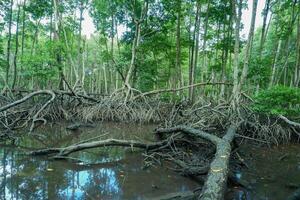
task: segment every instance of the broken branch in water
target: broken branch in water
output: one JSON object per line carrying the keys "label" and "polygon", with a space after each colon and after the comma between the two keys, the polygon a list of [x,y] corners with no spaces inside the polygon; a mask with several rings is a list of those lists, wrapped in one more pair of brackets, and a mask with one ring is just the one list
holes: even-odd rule
{"label": "broken branch in water", "polygon": [[77,144],[62,148],[51,148],[34,151],[29,154],[32,155],[54,155],[54,157],[59,157],[66,156],[74,152],[80,151],[82,150],[101,147],[114,146],[118,146],[136,148],[140,148],[148,150],[152,150],[163,146],[167,144],[168,144],[168,140],[160,141],[162,142],[149,143],[145,143],[137,141],[129,140],[108,139],[104,140],[92,142],[89,142]]}

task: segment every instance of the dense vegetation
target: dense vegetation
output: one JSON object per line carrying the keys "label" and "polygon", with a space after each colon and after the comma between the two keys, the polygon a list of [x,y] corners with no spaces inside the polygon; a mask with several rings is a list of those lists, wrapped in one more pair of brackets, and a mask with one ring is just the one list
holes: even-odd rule
{"label": "dense vegetation", "polygon": [[[277,85],[282,85],[286,88],[298,87],[300,78],[300,22],[299,18],[300,2],[296,0],[266,0],[262,13],[256,13],[257,7],[257,1],[228,0],[224,1],[214,0],[162,0],[158,1],[146,0],[117,1],[93,0],[68,0],[64,1],[32,0],[15,1],[11,0],[2,0],[1,4],[0,43],[1,88],[20,89],[68,89],[66,82],[76,91],[94,93],[109,94],[126,84],[143,92],[163,88],[178,88],[200,82],[223,82],[235,84],[233,88],[228,86],[208,87],[200,89],[189,88],[188,92],[179,93],[186,96],[191,100],[202,94],[223,98],[228,98],[242,88],[248,94],[256,94],[262,89],[264,90]],[[82,35],[84,16],[85,11],[90,14],[97,30],[90,38]],[[253,8],[251,24],[248,37],[244,39],[240,35],[244,26],[241,16],[248,7]],[[261,15],[263,20],[263,27],[255,27],[256,15]]]}
{"label": "dense vegetation", "polygon": [[[269,146],[299,140],[300,134],[299,112],[300,108],[300,0],[136,0],[0,0],[0,141],[18,143],[21,129],[33,134],[39,126],[64,120],[72,124],[66,128],[71,131],[86,127],[93,127],[92,123],[100,121],[137,122],[161,123],[155,132],[160,137],[154,142],[116,138],[98,136],[67,146],[42,149],[31,152],[31,156],[46,155],[55,159],[70,159],[69,154],[87,149],[114,146],[146,149],[146,158],[155,161],[166,160],[176,165],[175,171],[180,172],[185,175],[200,176],[206,175],[201,191],[197,188],[187,199],[222,200],[227,186],[227,178],[231,176],[231,160],[238,161],[238,167],[248,166],[239,155],[237,146],[245,141],[249,141]],[[84,24],[88,14],[97,30],[90,36],[83,34],[87,28]],[[262,26],[256,27],[258,18],[262,18]],[[32,136],[41,137],[43,141],[47,136],[37,134]],[[246,11],[250,7],[251,13],[245,19]],[[259,4],[264,9],[258,9]]]}

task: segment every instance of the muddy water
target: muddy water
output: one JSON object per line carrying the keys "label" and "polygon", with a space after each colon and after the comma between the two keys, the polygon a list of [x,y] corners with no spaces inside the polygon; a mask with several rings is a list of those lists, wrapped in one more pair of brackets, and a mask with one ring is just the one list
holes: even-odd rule
{"label": "muddy water", "polygon": [[266,200],[285,200],[298,189],[300,188],[300,145],[283,145],[278,147],[266,148],[259,148],[249,147],[243,150],[249,156],[246,162],[248,163],[249,169],[245,169],[235,175],[240,178],[241,182],[248,186],[247,194],[243,193],[243,195],[249,198],[242,197],[242,192],[241,195],[241,199]]}
{"label": "muddy water", "polygon": [[[154,199],[159,196],[175,192],[195,190],[199,185],[191,180],[180,176],[162,167],[144,168],[142,154],[136,150],[112,147],[92,149],[77,153],[71,154],[73,161],[51,161],[44,157],[30,157],[23,154],[30,150],[40,148],[66,146],[101,135],[100,139],[112,138],[156,141],[152,133],[155,126],[149,125],[140,126],[116,123],[100,123],[94,128],[82,128],[77,131],[66,131],[66,122],[40,128],[32,136],[22,138],[18,143],[19,148],[7,145],[0,145],[0,200],[5,199],[29,200],[44,199],[54,200],[59,199],[103,199],[111,200],[128,199],[133,200]],[[284,200],[300,187],[300,145],[287,145],[273,148],[264,148],[244,147],[241,156],[247,159],[248,168],[236,172],[236,178],[248,187],[247,191],[236,188],[231,188],[227,195],[226,200]]]}
{"label": "muddy water", "polygon": [[60,199],[124,199],[136,200],[145,199],[151,199],[169,193],[194,190],[198,184],[186,178],[180,176],[164,168],[159,167],[144,169],[141,154],[129,148],[101,148],[89,150],[83,152],[71,154],[72,157],[82,160],[82,162],[66,161],[51,161],[42,157],[29,157],[24,154],[27,150],[44,147],[64,146],[75,143],[79,141],[101,135],[103,139],[108,138],[119,138],[141,140],[154,140],[152,132],[154,126],[140,126],[124,124],[106,123],[98,124],[96,128],[84,128],[77,131],[67,131],[65,128],[67,124],[61,123],[38,129],[34,136],[26,137],[19,141],[19,145],[25,148],[20,148],[4,145],[0,146],[0,199],[9,199],[32,200],[47,199],[51,200]]}

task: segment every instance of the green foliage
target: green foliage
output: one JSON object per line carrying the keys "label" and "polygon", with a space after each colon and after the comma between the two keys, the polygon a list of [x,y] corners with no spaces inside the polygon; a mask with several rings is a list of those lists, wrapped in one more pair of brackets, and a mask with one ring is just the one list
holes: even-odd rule
{"label": "green foliage", "polygon": [[255,102],[252,107],[255,111],[264,113],[277,115],[278,114],[289,116],[294,116],[299,115],[300,109],[300,89],[298,88],[293,88],[281,86],[277,86],[269,89],[260,91],[258,95],[255,98]]}
{"label": "green foliage", "polygon": [[42,87],[48,86],[47,85],[51,79],[55,79],[55,74],[58,74],[57,70],[55,57],[54,55],[57,50],[57,46],[59,45],[54,43],[48,42],[44,43],[42,43],[38,45],[39,50],[34,55],[28,54],[24,55],[23,60],[23,66],[26,70],[22,72],[20,74],[24,79],[29,80],[34,77],[37,78],[39,86]]}

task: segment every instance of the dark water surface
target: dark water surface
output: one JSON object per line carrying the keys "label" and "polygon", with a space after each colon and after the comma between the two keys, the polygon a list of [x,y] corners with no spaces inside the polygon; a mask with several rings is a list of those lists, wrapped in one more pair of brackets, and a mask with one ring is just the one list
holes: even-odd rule
{"label": "dark water surface", "polygon": [[[114,138],[123,139],[131,139],[145,141],[156,141],[152,132],[155,126],[151,125],[140,126],[120,123],[100,123],[94,128],[82,128],[77,131],[66,131],[67,123],[60,123],[38,129],[33,135],[25,137],[17,143],[23,148],[6,145],[0,145],[0,200],[24,200],[89,199],[97,199],[112,200],[127,199],[132,200],[155,199],[159,196],[176,192],[191,191],[200,186],[195,182],[181,176],[163,167],[153,167],[144,169],[142,154],[136,149],[112,147],[92,149],[71,154],[74,160],[50,160],[45,157],[31,157],[24,154],[30,150],[48,147],[61,147],[77,143],[82,140],[102,136],[98,139]],[[248,187],[247,191],[232,187],[225,200],[284,200],[300,187],[300,145],[283,145],[278,147],[266,148],[243,147],[243,151],[249,168],[236,173],[236,178]]]}
{"label": "dark water surface", "polygon": [[[147,169],[143,169],[143,159],[141,154],[135,150],[133,153],[131,148],[124,149],[115,147],[92,149],[83,152],[71,154],[72,157],[77,158],[85,162],[76,162],[60,160],[51,161],[42,157],[30,157],[23,154],[27,151],[22,148],[1,145],[0,148],[0,199],[13,199],[28,200],[47,199],[51,200],[60,199],[130,199],[134,200],[147,199],[151,199],[169,193],[192,190],[199,186],[197,183],[176,174],[171,171],[161,167],[152,167]],[[152,133],[154,126],[141,126],[124,124],[108,123],[101,123],[94,129],[86,128],[76,131],[66,131],[64,123],[38,129],[34,136],[23,138],[19,143],[22,147],[32,148],[65,146],[83,140],[104,134],[104,136],[100,139],[113,138],[143,140],[155,140]]]}
{"label": "dark water surface", "polygon": [[267,148],[269,147],[254,148],[256,147],[249,147],[242,151],[246,151],[249,157],[247,162],[249,166],[249,169],[244,169],[241,173],[235,174],[240,177],[241,182],[249,187],[248,194],[249,197],[254,200],[285,200],[298,189],[300,188],[300,144],[291,144],[289,145],[281,145],[277,147]]}

